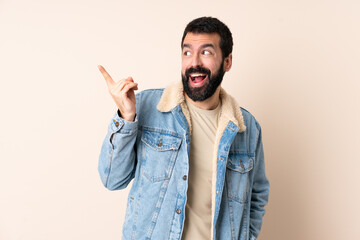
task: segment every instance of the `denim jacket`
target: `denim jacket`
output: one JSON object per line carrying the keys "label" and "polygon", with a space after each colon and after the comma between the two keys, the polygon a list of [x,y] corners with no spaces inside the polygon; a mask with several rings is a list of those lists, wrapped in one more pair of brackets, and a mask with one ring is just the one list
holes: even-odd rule
{"label": "denim jacket", "polygon": [[[123,239],[151,239],[160,240],[164,239],[180,240],[184,225],[188,180],[191,126],[190,115],[184,99],[182,83],[178,82],[165,89],[155,89],[142,91],[136,95],[136,103],[137,115],[134,122],[127,122],[116,113],[108,128],[108,132],[102,146],[100,155],[98,168],[101,179],[105,187],[111,190],[123,189],[134,179],[128,198],[126,213],[123,229]],[[213,160],[212,197],[212,216],[211,239],[232,239],[251,240],[256,239],[260,231],[263,216],[265,212],[264,207],[268,202],[269,184],[265,174],[264,158],[260,126],[251,114],[238,106],[233,98],[221,88],[220,95],[222,106],[215,143],[216,149]]]}

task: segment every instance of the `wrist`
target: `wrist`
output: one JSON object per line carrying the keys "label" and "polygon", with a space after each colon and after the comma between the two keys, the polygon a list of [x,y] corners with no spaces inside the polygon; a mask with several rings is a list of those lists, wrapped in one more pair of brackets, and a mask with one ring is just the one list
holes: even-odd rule
{"label": "wrist", "polygon": [[118,108],[117,114],[118,112],[118,116],[124,119],[125,121],[132,122],[135,120],[136,114],[137,113],[125,115],[121,113],[121,112]]}

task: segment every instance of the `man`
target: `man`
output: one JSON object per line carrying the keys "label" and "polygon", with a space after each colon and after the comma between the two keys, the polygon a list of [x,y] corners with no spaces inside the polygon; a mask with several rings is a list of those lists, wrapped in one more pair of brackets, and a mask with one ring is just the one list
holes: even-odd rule
{"label": "man", "polygon": [[99,172],[103,183],[110,191],[124,188],[134,179],[129,195],[125,220],[123,227],[123,239],[256,239],[260,231],[265,206],[268,200],[269,184],[265,174],[264,159],[260,126],[251,114],[238,106],[234,99],[225,92],[220,86],[225,72],[230,70],[232,63],[232,35],[227,26],[215,18],[203,17],[194,20],[187,25],[182,38],[182,82],[176,83],[165,89],[146,90],[134,95],[137,85],[131,77],[115,83],[104,68],[99,66],[118,109],[109,126],[107,135],[102,146],[99,163]]}

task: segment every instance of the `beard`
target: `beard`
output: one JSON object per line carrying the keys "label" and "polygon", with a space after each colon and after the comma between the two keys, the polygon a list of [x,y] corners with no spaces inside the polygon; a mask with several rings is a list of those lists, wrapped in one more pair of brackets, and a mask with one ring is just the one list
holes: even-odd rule
{"label": "beard", "polygon": [[[222,62],[220,67],[218,71],[212,75],[210,70],[209,69],[198,66],[195,68],[190,68],[185,71],[185,75],[182,74],[182,81],[184,90],[188,97],[194,101],[203,101],[211,97],[215,92],[218,87],[221,83],[223,79],[225,72],[223,69],[224,62]],[[192,81],[190,77],[191,72],[192,73],[202,73],[207,74],[207,81],[203,86],[199,87],[191,87],[189,81]]]}

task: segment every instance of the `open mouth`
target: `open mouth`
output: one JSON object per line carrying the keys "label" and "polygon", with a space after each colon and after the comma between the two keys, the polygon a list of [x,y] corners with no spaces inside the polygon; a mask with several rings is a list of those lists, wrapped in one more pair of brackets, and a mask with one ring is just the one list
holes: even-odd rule
{"label": "open mouth", "polygon": [[207,79],[207,74],[201,73],[191,73],[193,74],[189,74],[189,77],[191,81],[190,80],[190,85],[194,87],[200,87],[204,84],[206,79]]}

